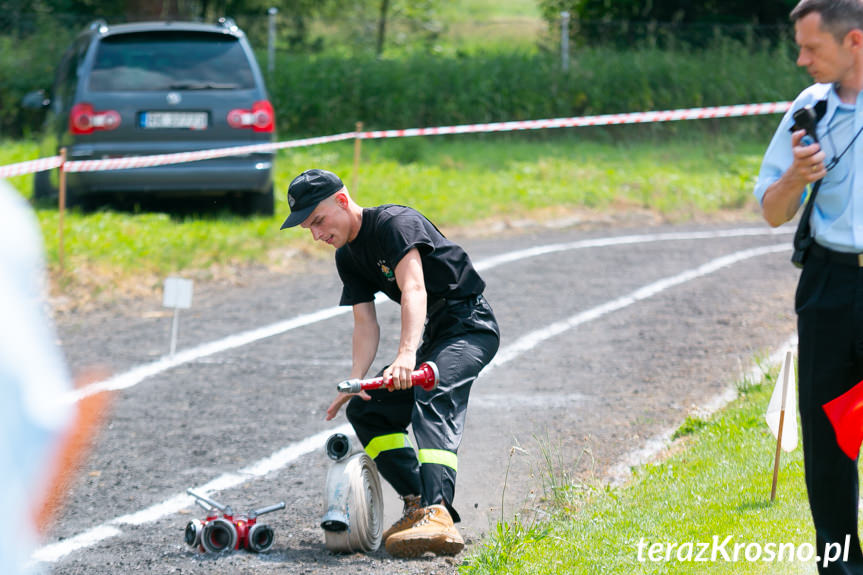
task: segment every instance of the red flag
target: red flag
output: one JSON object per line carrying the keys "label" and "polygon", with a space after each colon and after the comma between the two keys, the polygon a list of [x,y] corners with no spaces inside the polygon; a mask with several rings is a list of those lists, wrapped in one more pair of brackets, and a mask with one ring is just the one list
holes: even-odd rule
{"label": "red flag", "polygon": [[838,445],[849,458],[856,460],[858,456],[863,438],[863,380],[848,391],[822,406],[835,431]]}

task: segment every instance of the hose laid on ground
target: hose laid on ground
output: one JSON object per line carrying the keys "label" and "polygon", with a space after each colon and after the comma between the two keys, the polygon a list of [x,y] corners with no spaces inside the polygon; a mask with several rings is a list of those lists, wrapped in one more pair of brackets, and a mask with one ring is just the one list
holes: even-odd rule
{"label": "hose laid on ground", "polygon": [[[383,502],[380,478],[374,462],[364,451],[353,455],[342,455],[328,471],[325,498],[326,513],[321,525],[325,533],[325,546],[331,551],[341,553],[374,551],[380,546],[383,529]],[[350,451],[349,447],[344,450],[345,454]],[[343,436],[339,436],[339,440],[347,439]]]}

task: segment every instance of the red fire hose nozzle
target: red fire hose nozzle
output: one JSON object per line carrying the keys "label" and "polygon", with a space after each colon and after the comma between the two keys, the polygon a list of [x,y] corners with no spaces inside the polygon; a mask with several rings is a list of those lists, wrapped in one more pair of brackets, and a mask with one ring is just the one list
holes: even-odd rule
{"label": "red fire hose nozzle", "polygon": [[[411,373],[411,382],[413,386],[418,386],[428,391],[434,389],[437,385],[439,381],[439,372],[437,366],[432,362],[425,362],[419,366],[419,368]],[[358,393],[363,390],[372,390],[391,386],[391,378],[388,378],[386,384],[383,377],[371,378],[373,379],[361,380],[357,379],[340,382],[337,387],[339,392],[350,393]]]}

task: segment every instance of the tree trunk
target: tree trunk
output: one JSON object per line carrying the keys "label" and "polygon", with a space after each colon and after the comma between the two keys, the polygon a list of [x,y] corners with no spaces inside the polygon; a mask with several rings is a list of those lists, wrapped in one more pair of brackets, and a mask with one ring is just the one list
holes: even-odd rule
{"label": "tree trunk", "polygon": [[131,20],[144,20],[177,19],[179,15],[179,8],[177,0],[126,0],[125,5],[125,12],[127,17]]}
{"label": "tree trunk", "polygon": [[166,20],[176,20],[180,17],[178,1],[176,0],[162,0],[162,18]]}
{"label": "tree trunk", "polygon": [[378,26],[378,31],[376,47],[376,54],[379,58],[382,55],[383,51],[386,32],[386,23],[389,4],[389,0],[381,0],[380,11]]}

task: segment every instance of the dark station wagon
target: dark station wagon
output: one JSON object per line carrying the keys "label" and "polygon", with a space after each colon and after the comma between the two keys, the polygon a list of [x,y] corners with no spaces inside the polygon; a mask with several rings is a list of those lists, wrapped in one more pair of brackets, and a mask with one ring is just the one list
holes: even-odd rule
{"label": "dark station wagon", "polygon": [[[68,161],[106,159],[268,143],[273,141],[275,118],[257,62],[244,33],[229,19],[221,19],[218,24],[183,22],[146,22],[111,25],[99,20],[78,36],[65,54],[59,66],[51,93],[34,92],[25,97],[24,106],[47,109],[42,152],[53,155],[65,146]],[[230,206],[246,213],[272,214],[274,210],[272,170],[274,153],[266,152],[154,167],[92,172],[70,172],[66,175],[69,204],[83,204],[97,196],[124,198],[143,195],[170,196],[210,196],[227,199]],[[57,196],[57,177],[56,171],[37,173],[34,184],[34,200]]]}

